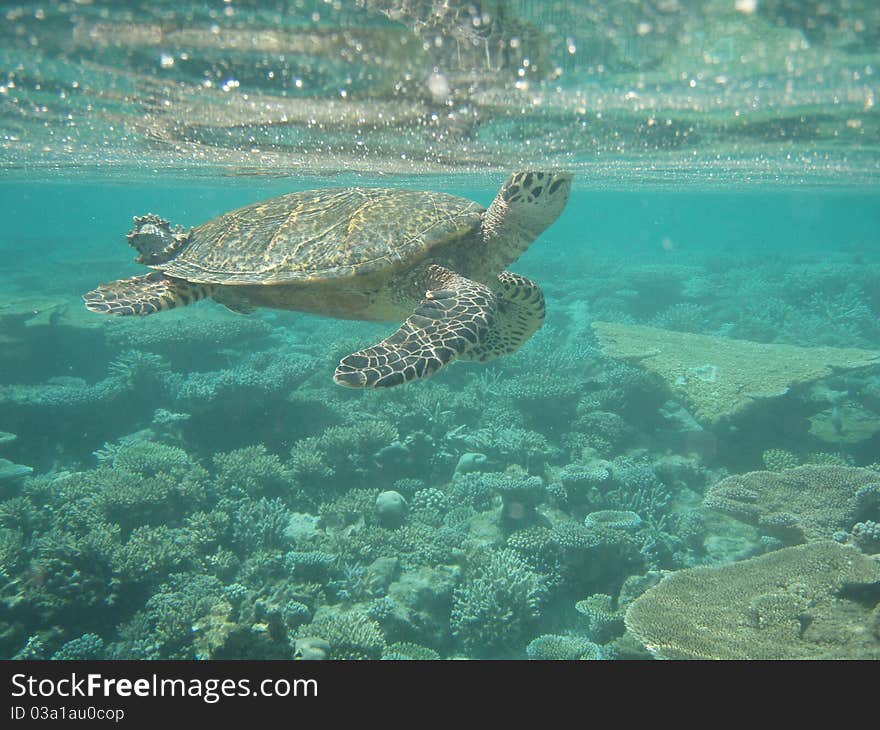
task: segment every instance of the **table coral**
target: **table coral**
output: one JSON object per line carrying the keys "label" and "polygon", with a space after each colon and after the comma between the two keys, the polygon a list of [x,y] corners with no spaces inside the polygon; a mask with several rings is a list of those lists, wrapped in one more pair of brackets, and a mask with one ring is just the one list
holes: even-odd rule
{"label": "table coral", "polygon": [[[880,563],[855,550],[830,541],[818,541],[720,567],[699,567],[673,573],[632,603],[626,612],[626,625],[656,657],[671,659],[880,659],[880,637],[870,631],[871,614],[876,598],[870,599],[870,591],[880,583]],[[857,600],[859,587],[863,589],[863,600]]]}
{"label": "table coral", "polygon": [[720,337],[677,332],[650,327],[606,322],[594,322],[593,327],[606,355],[635,362],[661,377],[675,394],[687,401],[697,419],[711,426],[726,418],[739,415],[759,400],[786,394],[792,386],[810,382],[840,372],[880,364],[880,352],[851,348],[815,347],[807,348],[790,345],[766,344]]}
{"label": "table coral", "polygon": [[880,500],[880,477],[872,470],[851,467],[808,465],[780,472],[758,471],[727,477],[710,488],[704,500],[704,505],[762,529],[769,534],[791,544],[812,540],[832,538],[835,532],[848,529],[859,519],[875,514]]}

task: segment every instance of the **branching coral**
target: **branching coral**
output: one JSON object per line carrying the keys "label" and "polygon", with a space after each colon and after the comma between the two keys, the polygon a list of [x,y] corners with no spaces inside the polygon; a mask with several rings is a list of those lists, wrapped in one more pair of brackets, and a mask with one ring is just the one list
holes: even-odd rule
{"label": "branching coral", "polygon": [[534,572],[511,549],[488,553],[475,567],[475,573],[454,591],[451,619],[451,630],[467,653],[473,656],[511,656],[522,650],[521,644],[538,617],[547,595],[546,587],[541,576]]}
{"label": "branching coral", "polygon": [[172,575],[167,582],[161,585],[140,611],[120,631],[120,641],[111,647],[111,657],[121,659],[196,659],[196,650],[194,642],[197,637],[194,628],[200,620],[209,615],[217,604],[224,601],[222,582],[213,577],[187,573]]}
{"label": "branching coral", "polygon": [[257,500],[246,500],[238,507],[233,517],[233,533],[235,541],[246,554],[261,549],[273,549],[282,547],[285,543],[285,532],[292,514],[281,499],[268,499],[264,497]]}
{"label": "branching coral", "polygon": [[347,613],[328,613],[315,618],[311,623],[301,626],[297,631],[297,636],[321,639],[329,644],[330,650],[327,658],[339,660],[371,660],[381,659],[386,650],[385,638],[378,624],[361,613],[351,612]]}
{"label": "branching coral", "polygon": [[545,634],[534,639],[526,646],[526,653],[529,659],[538,660],[564,661],[581,660],[593,660],[602,658],[602,648],[586,638],[573,635],[563,635]]}
{"label": "branching coral", "polygon": [[217,482],[224,494],[243,494],[253,498],[262,497],[282,497],[290,491],[291,476],[276,454],[269,453],[263,444],[233,450],[229,452],[215,454],[213,458]]}

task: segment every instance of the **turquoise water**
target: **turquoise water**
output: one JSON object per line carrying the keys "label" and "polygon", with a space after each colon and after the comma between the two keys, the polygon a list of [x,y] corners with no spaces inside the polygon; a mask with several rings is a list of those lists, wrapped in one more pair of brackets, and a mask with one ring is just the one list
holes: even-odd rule
{"label": "turquoise water", "polygon": [[[431,14],[428,3],[107,3],[0,4],[0,210],[0,536],[0,656],[7,658],[391,659],[880,658],[880,206],[877,98],[876,6],[869,2],[681,2],[449,4],[448,14]],[[100,284],[145,273],[125,239],[133,216],[152,212],[188,228],[252,202],[293,191],[356,185],[444,191],[489,205],[511,171],[566,168],[576,175],[563,215],[509,268],[538,282],[547,300],[546,323],[519,351],[489,363],[454,362],[427,381],[364,392],[333,384],[338,360],[387,336],[400,324],[337,320],[270,308],[240,315],[210,300],[143,318],[107,318],[86,310],[80,297]]]}

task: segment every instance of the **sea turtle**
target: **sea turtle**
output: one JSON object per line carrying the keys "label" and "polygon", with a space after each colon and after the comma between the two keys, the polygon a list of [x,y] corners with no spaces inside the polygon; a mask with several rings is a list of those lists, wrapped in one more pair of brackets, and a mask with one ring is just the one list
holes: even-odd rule
{"label": "sea turtle", "polygon": [[291,193],[234,210],[187,231],[151,214],[136,218],[127,241],[141,253],[137,260],[157,271],[103,285],[83,296],[87,308],[97,313],[144,316],[209,297],[236,311],[251,311],[255,306],[304,311],[340,318],[384,321],[406,319],[397,331],[379,343],[342,358],[335,372],[335,382],[348,387],[388,387],[429,376],[456,358],[484,361],[515,351],[542,325],[545,313],[544,296],[536,283],[505,270],[561,213],[569,196],[572,174],[561,172],[517,172],[507,179],[488,209],[467,199],[449,194],[398,189],[342,188]]}

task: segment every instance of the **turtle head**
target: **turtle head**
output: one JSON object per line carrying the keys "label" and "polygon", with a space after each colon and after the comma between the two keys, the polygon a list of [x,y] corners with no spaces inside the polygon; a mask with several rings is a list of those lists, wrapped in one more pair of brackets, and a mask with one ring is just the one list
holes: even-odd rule
{"label": "turtle head", "polygon": [[483,236],[485,241],[492,244],[493,249],[499,248],[503,261],[502,268],[519,257],[532,242],[559,217],[568,200],[573,177],[572,173],[556,171],[526,171],[512,174],[504,183],[492,203],[483,216]]}
{"label": "turtle head", "polygon": [[175,256],[188,240],[190,233],[179,226],[171,227],[168,221],[153,214],[133,218],[134,227],[127,235],[128,243],[136,248],[140,254],[136,261],[148,265],[155,265],[165,263]]}

